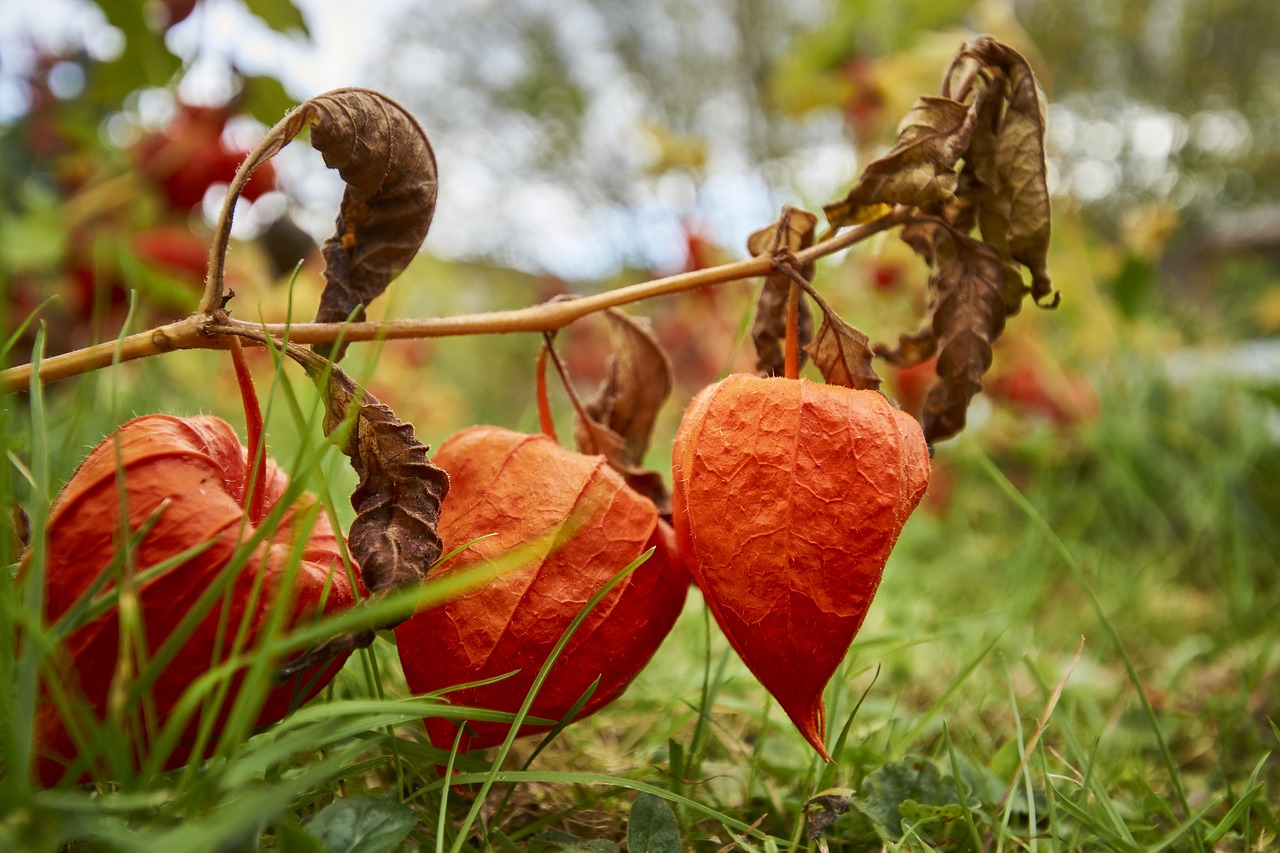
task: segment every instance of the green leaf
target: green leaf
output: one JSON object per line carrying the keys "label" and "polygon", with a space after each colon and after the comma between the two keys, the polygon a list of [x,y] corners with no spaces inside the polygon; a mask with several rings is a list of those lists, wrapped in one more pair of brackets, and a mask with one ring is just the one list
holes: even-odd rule
{"label": "green leaf", "polygon": [[387,853],[396,850],[417,824],[417,817],[408,807],[398,801],[379,797],[358,796],[340,799],[318,813],[305,824],[306,831],[321,842],[326,853]]}
{"label": "green leaf", "polygon": [[306,36],[310,35],[306,22],[301,12],[292,0],[245,0],[246,5],[250,12],[259,18],[275,31],[283,33],[288,33],[292,31],[299,31]]}
{"label": "green leaf", "polygon": [[284,86],[278,79],[268,76],[245,76],[239,104],[244,111],[268,126],[273,125],[295,106],[297,100],[288,93]]}
{"label": "green leaf", "polygon": [[630,853],[679,853],[681,846],[679,830],[674,812],[664,800],[650,794],[642,793],[634,799],[627,826],[627,848]]}
{"label": "green leaf", "polygon": [[936,805],[920,803],[912,799],[908,799],[898,804],[898,811],[904,822],[917,825],[925,823],[950,821],[958,819],[963,816],[963,806],[957,803],[950,803],[942,805]]}
{"label": "green leaf", "polygon": [[325,853],[325,846],[320,840],[292,821],[282,821],[275,824],[274,831],[276,849],[282,853]]}
{"label": "green leaf", "polygon": [[[951,776],[943,777],[933,763],[921,757],[909,757],[903,761],[888,763],[867,776],[854,802],[855,806],[872,820],[884,837],[890,840],[899,840],[903,833],[903,819],[909,815],[913,823],[923,815],[922,806],[943,807],[957,803],[958,794],[954,780]],[[958,817],[960,806],[956,805]],[[901,810],[906,804],[906,812]]]}

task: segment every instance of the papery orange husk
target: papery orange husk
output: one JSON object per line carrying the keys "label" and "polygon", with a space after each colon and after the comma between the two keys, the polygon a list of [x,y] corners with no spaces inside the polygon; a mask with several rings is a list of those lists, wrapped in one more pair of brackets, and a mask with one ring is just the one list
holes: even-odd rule
{"label": "papery orange husk", "polygon": [[[546,436],[522,434],[495,427],[470,427],[440,445],[433,461],[450,473],[450,491],[444,503],[439,530],[447,552],[486,534],[437,570],[436,577],[494,561],[511,560],[512,566],[492,581],[414,616],[396,629],[399,653],[409,687],[415,694],[430,693],[514,672],[500,682],[448,692],[447,699],[454,704],[516,713],[556,642],[589,599],[621,570],[652,546],[657,550],[598,603],[571,638],[530,707],[531,716],[560,721],[598,678],[599,683],[577,718],[593,713],[619,696],[648,661],[669,632],[684,603],[689,580],[668,525],[660,521],[654,504],[628,487],[604,458],[568,451]],[[495,745],[507,737],[509,725],[475,721],[467,723],[459,745],[462,751]],[[431,717],[425,725],[434,745],[450,749],[458,730],[453,722]],[[521,736],[546,730],[543,726],[525,725]]]}
{"label": "papery orange husk", "polygon": [[[246,452],[232,427],[218,418],[147,415],[128,422],[91,451],[54,502],[49,519],[46,558],[46,615],[51,624],[65,614],[116,556],[121,531],[118,471],[122,471],[129,530],[136,531],[159,510],[155,524],[133,553],[134,570],[139,573],[203,542],[212,546],[139,586],[139,598],[148,655],[159,649],[262,519],[246,516],[243,504],[251,475]],[[306,495],[285,513],[273,536],[256,550],[232,583],[228,610],[216,603],[151,688],[158,724],[163,724],[185,690],[213,665],[220,621],[224,660],[259,574],[262,583],[245,648],[252,648],[274,602],[287,595],[291,625],[355,603],[337,537],[322,512],[314,521],[289,588],[281,589],[295,543],[299,513],[313,498]],[[54,652],[50,674],[99,721],[106,718],[109,687],[117,669],[120,641],[116,608],[73,631]],[[59,706],[45,688],[36,719],[37,774],[45,786],[55,784],[75,761],[76,750]],[[272,689],[256,720],[260,726],[275,722],[323,688],[346,660],[344,655]],[[282,497],[289,480],[273,462],[266,462],[260,513],[267,514]],[[172,768],[188,762],[196,727],[194,720],[163,767]],[[242,681],[236,676],[215,728],[220,729]],[[101,777],[102,768],[94,767],[75,778]],[[143,755],[147,744],[137,743],[134,753]]]}
{"label": "papery orange husk", "polygon": [[729,642],[814,748],[826,759],[823,690],[859,630],[880,582],[883,568],[906,520],[923,495],[929,479],[928,451],[919,425],[876,392],[790,379],[734,374],[702,391],[685,411],[673,448],[673,522],[688,566]]}

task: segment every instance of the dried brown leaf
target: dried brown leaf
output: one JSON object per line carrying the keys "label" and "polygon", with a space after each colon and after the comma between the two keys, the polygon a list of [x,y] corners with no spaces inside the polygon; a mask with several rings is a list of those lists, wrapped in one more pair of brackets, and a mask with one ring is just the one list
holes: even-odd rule
{"label": "dried brown leaf", "polygon": [[[433,151],[421,126],[405,108],[384,95],[368,89],[346,88],[331,91],[306,101],[277,124],[250,157],[249,170],[273,156],[306,128],[311,126],[311,145],[322,154],[326,166],[338,170],[346,185],[334,233],[323,245],[326,282],[316,319],[318,323],[364,319],[364,309],[412,261],[428,231],[434,211],[437,188],[437,172]],[[315,344],[315,351],[338,360],[343,353],[330,344]]]}
{"label": "dried brown leaf", "polygon": [[871,365],[873,353],[867,336],[847,323],[833,312],[827,312],[816,338],[805,348],[823,376],[826,383],[858,389],[877,390],[881,381]]}
{"label": "dried brown leaf", "polygon": [[874,346],[874,353],[897,367],[909,367],[925,361],[936,353],[937,343],[931,322],[913,333],[899,335],[898,346],[891,348],[883,344]]}
{"label": "dried brown leaf", "polygon": [[[784,374],[785,358],[784,346],[789,295],[793,281],[784,273],[776,271],[767,276],[757,304],[752,334],[757,353],[757,374],[763,376],[779,376]],[[813,213],[787,206],[777,222],[757,231],[748,238],[748,251],[753,255],[800,251],[812,245],[817,218]],[[804,348],[813,338],[813,314],[802,294],[798,306],[798,341],[801,351],[799,366],[803,366]],[[808,281],[813,278],[814,264],[810,263],[801,268],[800,275]]]}
{"label": "dried brown leaf", "polygon": [[983,389],[983,376],[991,364],[993,343],[1003,331],[1007,314],[1004,296],[1004,268],[998,253],[988,245],[959,233],[940,230],[934,252],[937,263],[931,279],[934,294],[930,308],[932,335],[936,341],[938,382],[929,390],[922,417],[926,439],[931,443],[953,436],[964,428],[969,401]]}
{"label": "dried brown leaf", "polygon": [[611,309],[605,313],[609,320],[614,351],[607,364],[607,375],[592,397],[584,402],[583,411],[588,420],[579,419],[575,427],[575,439],[582,453],[604,455],[614,469],[621,473],[632,488],[652,499],[662,513],[669,513],[669,493],[662,476],[641,467],[649,446],[656,417],[671,392],[674,369],[646,319],[634,317],[616,309]]}
{"label": "dried brown leaf", "polygon": [[979,38],[965,47],[967,64],[976,64],[986,75],[977,77],[971,89],[984,95],[982,114],[974,135],[965,170],[975,178],[973,195],[978,208],[978,223],[984,240],[1003,257],[1006,269],[1005,297],[1011,314],[1016,312],[1024,294],[1028,292],[1016,263],[1028,268],[1032,281],[1029,291],[1037,304],[1056,305],[1058,296],[1053,289],[1047,263],[1051,226],[1044,139],[1045,123],[1043,94],[1026,60],[1018,52],[990,38]]}
{"label": "dried brown leaf", "polygon": [[354,423],[342,449],[360,480],[350,499],[357,516],[348,530],[348,542],[370,592],[381,593],[420,583],[441,554],[442,546],[437,531],[440,509],[448,489],[448,474],[430,462],[427,446],[418,441],[411,426],[399,420],[390,408],[359,388],[341,369],[333,368],[323,393],[326,405],[325,431],[327,435],[339,428],[350,411],[355,410]]}
{"label": "dried brown leaf", "polygon": [[[360,480],[350,499],[357,516],[348,529],[348,547],[359,567],[366,588],[376,596],[421,583],[442,553],[442,542],[437,532],[442,504],[450,486],[447,473],[429,460],[427,446],[418,441],[411,426],[399,420],[390,408],[362,389],[342,370],[314,352],[290,343],[285,352],[304,367],[309,377],[319,386],[326,408],[323,429],[326,436],[343,435],[342,449]],[[338,636],[310,649],[278,673],[277,679],[287,678],[333,656],[371,644],[373,631]]]}
{"label": "dried brown leaf", "polygon": [[888,213],[894,205],[923,206],[937,203],[945,204],[954,197],[958,180],[955,167],[966,151],[978,117],[975,105],[937,96],[921,96],[899,125],[896,145],[889,153],[869,164],[858,182],[842,200],[823,207],[828,220],[834,226],[856,225],[876,219]]}

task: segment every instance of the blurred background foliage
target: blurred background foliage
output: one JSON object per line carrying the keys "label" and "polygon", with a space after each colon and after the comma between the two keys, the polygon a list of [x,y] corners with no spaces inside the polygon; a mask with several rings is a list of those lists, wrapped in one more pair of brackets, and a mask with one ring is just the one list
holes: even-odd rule
{"label": "blurred background foliage", "polygon": [[[1125,680],[1081,593],[989,474],[992,459],[1076,556],[1134,655],[1199,791],[1238,787],[1274,740],[1266,719],[1280,701],[1276,636],[1280,411],[1280,5],[1269,0],[899,0],[470,0],[336,4],[315,0],[52,0],[12,7],[0,21],[0,269],[8,363],[28,360],[33,316],[46,324],[50,353],[117,336],[128,319],[130,332],[185,315],[196,305],[221,188],[262,131],[292,105],[335,85],[370,85],[405,103],[426,127],[440,161],[441,195],[426,249],[370,314],[375,317],[427,316],[512,308],[744,257],[746,237],[790,202],[814,210],[847,191],[861,167],[891,146],[897,121],[919,94],[936,92],[942,69],[962,41],[989,32],[1027,55],[1046,89],[1054,236],[1050,265],[1064,301],[1055,313],[1029,309],[1011,320],[965,435],[938,448],[927,504],[908,527],[858,648],[895,647],[880,693],[889,717],[931,707],[957,667],[1002,629],[1001,654],[1062,670],[1081,633],[1091,633],[1079,690],[1108,697],[1080,710],[1082,740],[1140,730],[1132,697],[1110,699]],[[499,336],[353,346],[347,366],[434,445],[462,424],[488,422],[532,430],[534,336]],[[331,229],[342,185],[304,144],[282,151],[239,209],[228,274],[237,317],[310,319],[320,290],[316,245]],[[239,423],[233,380],[222,353],[186,351],[50,388],[63,480],[89,445],[133,413],[213,411]],[[741,282],[637,305],[673,358],[678,384],[656,438],[651,465],[662,470],[674,425],[691,394],[729,370],[753,368],[746,341],[756,284]],[[887,235],[820,264],[815,284],[847,320],[882,341],[915,327],[925,304],[926,270],[901,242]],[[595,317],[566,328],[558,342],[582,390],[601,381],[609,352],[606,323]],[[972,755],[1000,749],[1009,726],[998,672],[969,732]],[[1151,777],[1153,744],[1136,733],[1114,753],[1120,788]],[[695,666],[679,648],[667,650],[629,695],[670,702],[668,673]],[[928,371],[883,371],[890,394],[904,406],[918,405]],[[271,449],[283,461],[299,441],[279,411]],[[1156,814],[1168,791],[1134,794],[1133,815]],[[115,389],[113,408],[81,403],[102,398],[104,382]],[[569,408],[560,396],[561,435],[570,434]],[[1273,761],[1261,778],[1280,783]]]}
{"label": "blurred background foliage", "polygon": [[[429,5],[388,0],[358,10],[312,0],[56,0],[38,12],[19,7],[0,24],[0,277],[10,364],[27,360],[35,316],[47,324],[49,353],[115,337],[132,307],[131,331],[181,316],[195,307],[223,186],[263,130],[294,104],[339,83],[375,87],[404,102],[426,127],[439,161],[442,189],[426,249],[374,309],[374,317],[427,316],[513,308],[743,257],[747,237],[787,202],[815,209],[844,193],[862,166],[891,146],[897,122],[919,94],[936,92],[942,69],[962,41],[989,32],[1028,56],[1047,91],[1049,167],[1055,214],[1051,267],[1065,300],[1054,313],[1030,309],[1010,322],[971,423],[988,449],[1033,448],[1059,462],[1105,411],[1099,400],[1132,394],[1133,374],[1156,375],[1176,387],[1229,380],[1265,401],[1280,396],[1280,204],[1276,145],[1280,98],[1280,6],[1260,0],[1062,4],[1048,0],[644,0],[467,0]],[[295,143],[255,176],[238,211],[228,274],[238,317],[311,318],[320,283],[316,243],[328,235],[342,187],[307,146]],[[463,424],[486,421],[533,429],[531,335],[390,343],[353,349],[352,366],[433,444]],[[655,441],[655,468],[687,398],[728,370],[753,368],[747,337],[755,285],[747,281],[635,305],[649,318],[676,366],[677,388]],[[900,240],[885,235],[821,264],[816,283],[847,319],[881,341],[915,328],[926,298],[926,270]],[[223,408],[233,386],[216,353],[180,353],[120,372],[155,407]],[[600,382],[610,350],[605,322],[590,318],[565,329],[558,341],[581,390]],[[932,367],[882,370],[891,396],[908,409],[918,405]]]}
{"label": "blurred background foliage", "polygon": [[[1056,213],[1051,267],[1065,299],[1057,312],[1030,310],[1011,322],[975,414],[974,429],[1007,444],[1046,429],[1060,441],[1099,416],[1099,399],[1145,358],[1174,384],[1232,378],[1274,398],[1280,354],[1280,203],[1276,164],[1280,95],[1280,6],[1260,0],[1062,4],[1045,0],[645,0],[464,0],[427,6],[390,0],[357,10],[311,0],[57,0],[38,12],[18,7],[0,23],[0,269],[10,364],[27,359],[35,316],[47,324],[50,354],[118,335],[132,307],[131,331],[184,315],[197,301],[221,190],[265,126],[333,80],[378,88],[403,102],[420,118],[436,149],[442,179],[437,215],[424,251],[374,312],[375,316],[423,316],[512,308],[743,257],[746,237],[787,202],[814,209],[844,193],[861,167],[892,145],[896,122],[919,94],[936,92],[941,71],[962,41],[987,31],[1026,54],[1047,90],[1050,178]],[[237,215],[228,273],[238,317],[310,318],[320,282],[316,245],[329,231],[342,186],[305,145],[296,144],[254,176]],[[531,427],[533,339],[510,337],[392,343],[356,352],[374,387],[434,442],[462,424],[486,420]],[[679,384],[656,447],[690,395],[728,370],[752,368],[746,339],[754,286],[743,282],[642,304],[674,360]],[[885,235],[822,264],[817,283],[845,317],[880,341],[915,327],[925,301],[926,270],[903,244]],[[605,323],[588,318],[564,331],[559,342],[582,389],[600,381],[609,352]],[[916,406],[930,373],[884,367],[889,390],[903,407]],[[207,353],[161,358],[174,392],[209,370]]]}

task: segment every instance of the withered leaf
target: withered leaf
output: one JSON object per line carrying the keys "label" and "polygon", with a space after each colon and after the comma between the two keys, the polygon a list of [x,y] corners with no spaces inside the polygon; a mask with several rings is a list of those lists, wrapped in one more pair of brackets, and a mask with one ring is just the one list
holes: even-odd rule
{"label": "withered leaf", "polygon": [[868,337],[832,312],[826,312],[816,338],[806,348],[828,384],[840,385],[856,389],[877,390],[882,382],[870,364],[873,354]]}
{"label": "withered leaf", "polygon": [[898,346],[893,348],[880,344],[874,347],[874,353],[897,367],[908,367],[921,363],[935,354],[937,346],[931,323],[912,333],[899,335]]}
{"label": "withered leaf", "polygon": [[[405,108],[379,92],[360,88],[336,89],[304,102],[273,127],[243,163],[227,197],[233,203],[251,172],[298,136],[306,128],[311,126],[311,142],[329,168],[337,169],[346,185],[334,233],[323,245],[326,281],[316,319],[318,323],[365,319],[364,309],[413,259],[429,231],[438,190],[435,156],[423,129]],[[345,349],[318,343],[313,348],[319,353],[339,361]],[[221,224],[223,243],[231,225],[229,216]],[[221,294],[221,263],[213,267]]]}
{"label": "withered leaf", "polygon": [[[341,447],[360,480],[350,499],[357,514],[348,531],[349,551],[359,566],[364,585],[375,596],[421,583],[442,553],[442,543],[438,534],[441,506],[450,486],[447,473],[429,460],[427,446],[418,441],[411,426],[399,420],[391,409],[356,384],[343,370],[312,351],[291,343],[284,348],[287,355],[300,364],[320,389],[325,406],[324,433],[330,437],[352,420]],[[277,673],[277,680],[285,680],[335,655],[370,645],[374,638],[372,630],[339,636],[311,648]]]}
{"label": "withered leaf", "polygon": [[[337,170],[346,184],[334,234],[323,244],[326,283],[316,318],[317,323],[364,319],[364,309],[415,257],[430,227],[437,195],[437,173],[434,155],[423,129],[407,110],[394,101],[372,90],[350,88],[337,90],[307,101],[295,112],[304,123],[312,124],[311,145],[321,153],[327,166]],[[343,353],[327,345],[316,345],[317,351],[339,359]]]}
{"label": "withered leaf", "polygon": [[374,593],[386,592],[420,583],[441,554],[442,546],[437,531],[440,509],[448,489],[448,474],[430,462],[427,446],[418,441],[411,426],[399,420],[391,409],[357,386],[343,371],[333,368],[323,394],[326,406],[324,428],[327,436],[340,427],[350,411],[355,410],[355,419],[342,450],[349,458],[360,482],[350,498],[357,515],[347,534],[350,551],[359,564],[366,586]]}
{"label": "withered leaf", "polygon": [[1004,298],[1004,267],[996,251],[982,242],[956,232],[940,231],[934,253],[937,264],[931,278],[933,296],[930,311],[933,337],[936,341],[938,383],[931,388],[926,399],[922,420],[926,439],[930,443],[953,436],[964,428],[969,401],[983,389],[983,376],[991,364],[993,343],[1003,331],[1007,314]]}
{"label": "withered leaf", "polygon": [[[757,374],[763,376],[779,376],[784,374],[786,322],[791,279],[783,273],[776,271],[767,276],[757,304],[752,334],[757,353]],[[748,250],[752,255],[775,254],[781,251],[798,252],[812,245],[817,218],[813,213],[787,206],[777,222],[757,231],[748,238]],[[798,341],[801,351],[799,366],[803,366],[804,348],[813,338],[813,313],[802,294],[798,306]],[[801,268],[800,275],[807,280],[812,280],[815,264],[809,263]]]}
{"label": "withered leaf", "polygon": [[921,96],[899,125],[897,140],[892,150],[867,166],[858,182],[843,199],[823,207],[828,220],[834,226],[856,225],[876,219],[888,213],[894,205],[919,206],[949,201],[955,194],[958,179],[955,166],[966,151],[977,120],[976,105],[936,96]]}
{"label": "withered leaf", "polygon": [[827,829],[833,825],[839,816],[849,811],[853,792],[851,789],[836,789],[829,793],[816,795],[805,801],[806,817],[806,836],[810,841],[819,839]]}
{"label": "withered leaf", "polygon": [[641,467],[649,446],[657,414],[669,395],[673,384],[673,367],[646,319],[634,317],[616,309],[606,311],[609,321],[614,351],[607,364],[607,375],[592,397],[584,402],[583,411],[588,420],[579,419],[575,427],[575,439],[582,453],[604,455],[614,469],[621,473],[632,488],[652,499],[662,513],[669,513],[669,494],[662,476]]}
{"label": "withered leaf", "polygon": [[1026,59],[1012,49],[986,36],[967,44],[956,67],[969,87],[984,103],[965,169],[975,177],[975,197],[980,209],[977,220],[985,241],[1000,253],[1006,264],[1006,302],[1014,314],[1026,290],[1014,261],[1027,267],[1031,274],[1030,293],[1037,304],[1057,305],[1047,265],[1051,228],[1045,147],[1045,112],[1043,94]]}
{"label": "withered leaf", "polygon": [[[339,322],[364,319],[364,310],[411,261],[427,235],[434,211],[437,189],[437,173],[434,155],[423,129],[406,109],[388,97],[368,89],[346,88],[331,91],[306,101],[274,126],[240,169],[246,175],[289,143],[306,128],[311,126],[311,142],[329,168],[337,169],[346,185],[334,233],[321,247],[326,261],[325,284],[316,322]],[[330,344],[315,344],[315,351],[338,360],[344,351]]]}

